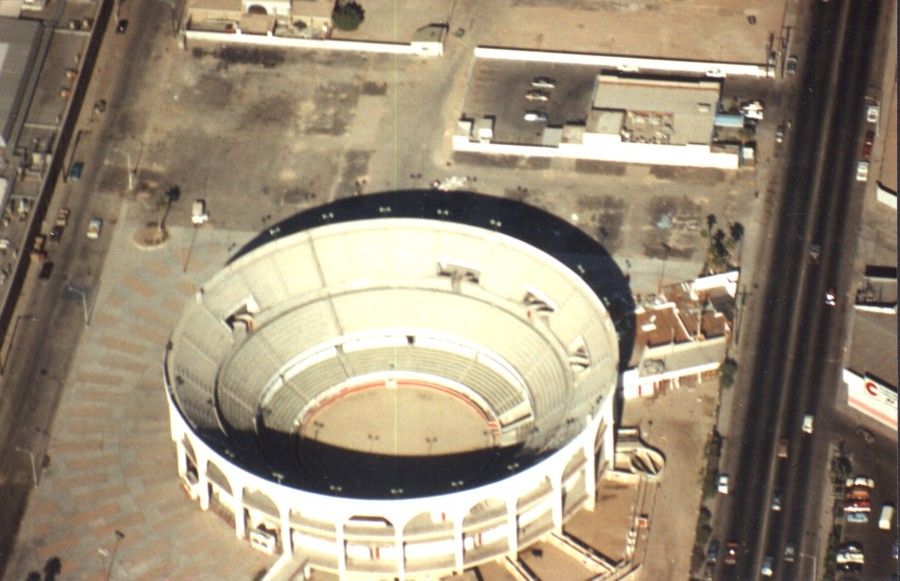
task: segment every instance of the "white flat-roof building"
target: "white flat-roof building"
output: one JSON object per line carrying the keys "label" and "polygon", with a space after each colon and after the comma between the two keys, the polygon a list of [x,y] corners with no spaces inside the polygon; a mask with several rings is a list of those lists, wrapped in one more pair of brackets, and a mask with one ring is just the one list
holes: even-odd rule
{"label": "white flat-roof building", "polygon": [[621,333],[604,288],[614,283],[614,263],[591,238],[565,222],[523,204],[457,192],[409,192],[348,199],[296,215],[252,241],[200,290],[179,318],[166,351],[165,378],[179,473],[188,492],[205,509],[213,507],[234,524],[236,535],[267,551],[296,556],[299,564],[345,576],[416,578],[459,572],[483,562],[513,554],[550,532],[560,532],[564,521],[578,509],[594,505],[597,478],[613,460],[613,402],[618,379]]}

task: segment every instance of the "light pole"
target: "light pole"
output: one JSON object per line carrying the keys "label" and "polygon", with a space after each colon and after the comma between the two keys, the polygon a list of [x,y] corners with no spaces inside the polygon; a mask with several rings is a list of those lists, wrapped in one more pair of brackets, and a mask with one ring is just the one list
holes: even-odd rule
{"label": "light pole", "polygon": [[85,289],[75,286],[68,282],[65,291],[73,292],[80,295],[82,303],[83,309],[83,315],[85,327],[89,327],[89,321],[90,319],[88,309]]}
{"label": "light pole", "polygon": [[34,485],[36,489],[38,486],[38,479],[35,462],[34,455],[32,451],[27,448],[23,448],[19,446],[15,446],[15,450],[22,453],[27,453],[29,457],[31,464],[32,473]]}
{"label": "light pole", "polygon": [[126,166],[128,178],[128,190],[129,192],[133,191],[134,187],[134,183],[136,175],[136,168],[132,166],[131,158],[129,153],[125,150],[121,148],[117,147],[113,150],[126,156]]}
{"label": "light pole", "polygon": [[115,534],[115,542],[113,550],[110,557],[105,577],[105,581],[109,581],[117,554],[118,549],[120,541],[125,537],[124,533],[116,529]]}

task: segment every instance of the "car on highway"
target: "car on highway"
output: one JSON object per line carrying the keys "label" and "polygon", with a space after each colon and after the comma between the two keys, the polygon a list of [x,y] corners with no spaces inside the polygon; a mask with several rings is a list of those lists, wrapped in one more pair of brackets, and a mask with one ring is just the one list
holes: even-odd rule
{"label": "car on highway", "polygon": [[869,161],[860,160],[857,166],[856,181],[866,181],[868,177],[869,167]]}
{"label": "car on highway", "polygon": [[67,174],[66,181],[76,182],[80,181],[83,171],[84,167],[84,163],[80,161],[76,161],[71,165],[69,170]]}
{"label": "car on highway", "polygon": [[548,77],[543,76],[539,76],[532,79],[531,84],[532,87],[540,89],[552,89],[556,87],[556,81]]}
{"label": "car on highway", "polygon": [[725,550],[725,555],[722,561],[727,565],[735,565],[737,561],[737,552],[738,546],[736,542],[727,542]]}
{"label": "car on highway", "polygon": [[803,433],[808,434],[812,434],[814,427],[814,416],[810,414],[803,415],[802,427],[801,428]]}
{"label": "car on highway", "polygon": [[776,492],[773,495],[771,505],[771,510],[777,512],[781,511],[782,507],[782,497],[780,493]]}
{"label": "car on highway", "polygon": [[866,119],[868,123],[877,123],[879,119],[879,106],[876,102],[868,105],[866,111]]}
{"label": "car on highway", "polygon": [[63,227],[55,224],[48,234],[48,240],[52,242],[57,242],[60,240],[63,233]]}
{"label": "car on highway", "polygon": [[788,451],[789,443],[787,438],[782,438],[778,440],[777,451],[777,456],[784,459],[788,457]]}
{"label": "car on highway", "polygon": [[874,142],[874,131],[868,130],[865,135],[861,153],[861,159],[866,162],[870,161],[871,154]]}
{"label": "car on highway", "polygon": [[785,129],[784,125],[781,125],[776,128],[775,136],[775,140],[777,144],[782,144],[784,139],[785,133]]}
{"label": "car on highway", "polygon": [[95,240],[98,239],[101,231],[103,222],[100,218],[95,217],[90,220],[86,234],[87,239]]}
{"label": "car on highway", "polygon": [[718,559],[720,544],[718,540],[712,540],[709,544],[707,549],[706,560],[707,563],[712,564],[716,563]]}
{"label": "car on highway", "polygon": [[764,557],[761,567],[760,572],[761,576],[770,577],[773,575],[774,571],[773,567],[774,565],[774,558],[769,555]]}
{"label": "car on highway", "polygon": [[543,112],[537,111],[527,111],[523,117],[524,121],[531,122],[540,122],[547,121],[547,114]]}
{"label": "car on highway", "polygon": [[120,19],[117,24],[116,31],[117,34],[123,34],[127,31],[129,23],[128,19]]}
{"label": "car on highway", "polygon": [[529,90],[525,95],[525,99],[529,101],[533,101],[544,102],[549,101],[550,95],[547,91],[541,90]]}
{"label": "car on highway", "polygon": [[796,546],[792,543],[787,543],[785,547],[784,554],[784,562],[794,562],[796,557]]}
{"label": "car on highway", "polygon": [[811,243],[809,249],[809,255],[812,262],[818,262],[821,252],[821,245],[817,243]]}
{"label": "car on highway", "polygon": [[786,62],[786,69],[787,75],[792,76],[797,72],[799,64],[799,59],[797,55],[790,55]]}
{"label": "car on highway", "polygon": [[724,474],[720,474],[717,481],[717,489],[719,493],[728,495],[729,491],[729,479],[728,475]]}
{"label": "car on highway", "polygon": [[829,306],[836,306],[836,292],[834,287],[829,287],[825,294],[825,304]]}
{"label": "car on highway", "polygon": [[845,513],[846,520],[848,523],[863,524],[868,522],[869,518],[868,513],[864,512],[849,512]]}

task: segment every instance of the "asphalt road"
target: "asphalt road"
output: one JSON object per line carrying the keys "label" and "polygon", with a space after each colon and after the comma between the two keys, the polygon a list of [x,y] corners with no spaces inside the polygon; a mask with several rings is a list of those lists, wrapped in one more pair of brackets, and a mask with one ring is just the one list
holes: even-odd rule
{"label": "asphalt road", "polygon": [[[741,435],[735,434],[740,462],[732,477],[732,492],[717,531],[724,544],[732,540],[739,544],[737,566],[718,565],[717,579],[758,579],[764,556],[773,555],[776,578],[812,579],[821,565],[816,558],[820,541],[811,527],[817,528],[822,497],[827,481],[828,442],[824,435],[832,414],[830,409],[839,380],[843,334],[849,302],[849,279],[854,260],[844,249],[852,247],[857,234],[848,219],[851,205],[860,203],[864,185],[854,179],[864,116],[864,101],[879,6],[878,2],[817,2],[811,8],[808,47],[802,58],[796,84],[795,116],[786,145],[789,151],[781,203],[774,228],[772,260],[767,275],[763,310],[751,358],[742,363],[750,372],[751,405]],[[809,412],[817,418],[813,435],[801,433],[802,417]],[[796,543],[799,556],[793,564],[781,560],[787,542]],[[788,440],[788,459],[778,459],[775,448],[780,438]],[[835,308],[824,304],[825,292],[835,286],[839,301]],[[821,243],[822,251],[818,262],[809,258],[810,243]],[[782,495],[782,511],[771,511],[773,492]]]}
{"label": "asphalt road", "polygon": [[[126,35],[115,34],[115,15],[106,29],[95,71],[76,130],[83,129],[91,137],[79,141],[77,156],[86,164],[82,179],[76,183],[58,183],[47,216],[48,224],[55,218],[56,208],[67,205],[72,212],[60,241],[51,244],[47,260],[55,263],[50,277],[39,281],[31,271],[20,298],[11,339],[2,356],[4,369],[0,417],[14,418],[0,447],[0,578],[14,547],[16,536],[35,480],[39,483],[42,464],[49,444],[49,432],[71,360],[85,324],[84,306],[91,312],[100,269],[109,247],[109,230],[114,225],[121,202],[118,192],[101,193],[99,187],[106,171],[104,162],[113,151],[112,141],[121,137],[129,115],[129,91],[148,69],[149,61],[143,57],[160,35],[171,35],[171,10],[156,3],[144,2],[121,8],[124,16],[132,22]],[[88,222],[92,216],[102,216],[105,226],[98,241],[90,241],[85,236]],[[91,121],[90,104],[100,98],[108,100],[107,113]],[[70,289],[70,285],[84,292],[85,304],[80,293]],[[43,563],[34,563],[34,570],[41,570]],[[68,156],[70,152],[59,151],[55,155]],[[32,459],[36,467],[32,476]]]}

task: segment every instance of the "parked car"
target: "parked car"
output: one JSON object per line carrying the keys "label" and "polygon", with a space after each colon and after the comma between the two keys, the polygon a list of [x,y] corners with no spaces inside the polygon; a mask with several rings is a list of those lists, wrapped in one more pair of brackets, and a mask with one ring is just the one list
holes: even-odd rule
{"label": "parked car", "polygon": [[532,87],[543,89],[552,89],[556,87],[556,83],[553,79],[543,76],[533,78],[531,82]]}
{"label": "parked car", "polygon": [[539,111],[529,111],[524,114],[523,119],[529,122],[542,122],[547,120],[547,114]]}
{"label": "parked car", "polygon": [[535,101],[544,102],[549,101],[550,95],[547,91],[539,90],[529,90],[525,95],[526,100],[531,101]]}
{"label": "parked car", "polygon": [[783,124],[777,127],[775,134],[775,140],[777,144],[781,144],[783,141],[785,133],[785,128]]}
{"label": "parked car", "polygon": [[836,306],[836,292],[834,287],[829,287],[825,294],[825,301],[826,305],[831,306]]}
{"label": "parked car", "polygon": [[45,261],[42,265],[38,278],[43,280],[49,279],[53,271],[54,263],[50,261]]}
{"label": "parked car", "polygon": [[728,475],[724,474],[720,474],[718,478],[717,485],[717,489],[719,493],[728,495],[729,491],[729,479]]}
{"label": "parked car", "polygon": [[866,119],[868,123],[877,123],[879,119],[879,113],[880,115],[879,106],[877,103],[872,103],[867,106],[866,115]]}
{"label": "parked car", "polygon": [[116,31],[117,34],[123,34],[127,31],[129,23],[128,19],[120,19],[117,24]]}
{"label": "parked car", "polygon": [[869,165],[868,161],[860,160],[857,167],[856,180],[859,181],[866,181],[868,177]]}
{"label": "parked car", "polygon": [[709,544],[707,550],[707,555],[706,557],[707,563],[713,564],[717,562],[720,545],[719,540],[712,540]]}
{"label": "parked car", "polygon": [[860,436],[864,441],[865,443],[870,445],[875,442],[875,438],[872,432],[867,429],[859,426],[856,430],[856,434]]}
{"label": "parked car", "polygon": [[58,225],[54,225],[50,231],[48,235],[48,240],[58,242],[61,238],[63,231],[62,227]]}
{"label": "parked car", "polygon": [[75,182],[79,181],[83,172],[84,167],[84,163],[80,161],[76,161],[71,165],[67,175],[67,181]]}
{"label": "parked car", "polygon": [[867,512],[845,512],[845,518],[848,523],[863,524],[868,523],[869,517]]}
{"label": "parked car", "polygon": [[786,62],[786,71],[787,75],[792,76],[797,72],[799,64],[799,58],[795,55],[790,55]]}

